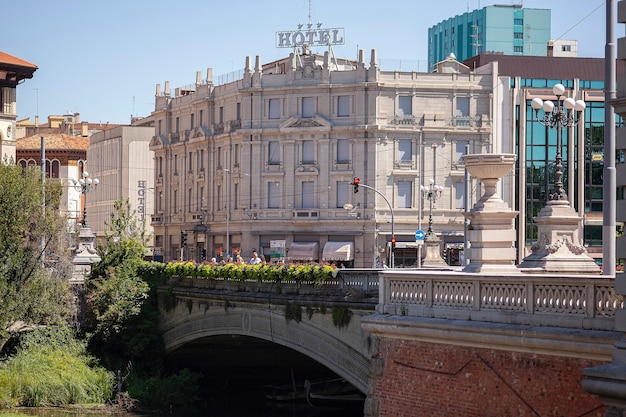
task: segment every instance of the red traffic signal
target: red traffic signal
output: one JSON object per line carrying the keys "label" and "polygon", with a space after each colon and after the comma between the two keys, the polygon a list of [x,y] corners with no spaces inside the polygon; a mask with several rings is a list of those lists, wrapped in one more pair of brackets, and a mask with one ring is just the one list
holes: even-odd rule
{"label": "red traffic signal", "polygon": [[354,186],[354,193],[358,193],[358,188],[360,181],[361,180],[357,177],[354,177],[352,185]]}

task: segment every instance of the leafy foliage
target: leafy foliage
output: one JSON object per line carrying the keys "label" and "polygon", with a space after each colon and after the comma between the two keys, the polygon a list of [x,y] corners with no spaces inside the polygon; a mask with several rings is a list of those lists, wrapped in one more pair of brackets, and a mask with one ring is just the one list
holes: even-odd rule
{"label": "leafy foliage", "polygon": [[47,249],[50,243],[56,240],[62,229],[63,222],[57,215],[61,192],[61,185],[55,181],[42,181],[41,172],[34,167],[23,168],[3,161],[0,165],[0,218],[4,219],[0,224],[0,306],[0,350],[12,332],[17,330],[16,323],[33,324],[56,324],[64,321],[69,311],[68,292],[63,280],[58,277],[58,273],[52,273],[43,269],[41,263],[43,250]]}
{"label": "leafy foliage", "polygon": [[84,344],[77,340],[67,327],[38,329],[29,333],[20,342],[16,355],[1,363],[0,370],[0,402],[0,407],[55,405],[63,405],[81,403],[103,403],[112,397],[113,374],[98,365],[94,358],[87,354]]}

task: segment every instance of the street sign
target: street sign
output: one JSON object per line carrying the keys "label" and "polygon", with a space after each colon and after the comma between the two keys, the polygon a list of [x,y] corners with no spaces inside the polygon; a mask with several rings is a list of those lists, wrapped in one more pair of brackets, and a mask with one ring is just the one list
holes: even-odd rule
{"label": "street sign", "polygon": [[417,230],[415,233],[415,239],[418,241],[424,240],[425,236],[425,234],[423,230]]}

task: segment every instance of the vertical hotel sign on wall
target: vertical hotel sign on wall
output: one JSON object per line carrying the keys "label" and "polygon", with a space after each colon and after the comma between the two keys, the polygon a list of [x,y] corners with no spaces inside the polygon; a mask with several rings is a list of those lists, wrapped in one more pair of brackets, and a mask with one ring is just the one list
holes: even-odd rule
{"label": "vertical hotel sign on wall", "polygon": [[137,201],[137,213],[140,221],[143,222],[145,219],[145,198],[146,184],[146,180],[138,180]]}

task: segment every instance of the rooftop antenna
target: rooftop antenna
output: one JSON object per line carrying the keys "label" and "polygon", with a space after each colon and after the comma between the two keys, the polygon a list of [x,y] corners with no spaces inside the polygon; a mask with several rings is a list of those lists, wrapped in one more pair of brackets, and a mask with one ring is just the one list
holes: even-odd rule
{"label": "rooftop antenna", "polygon": [[479,48],[481,45],[479,42],[479,40],[478,25],[474,23],[472,26],[473,30],[473,34],[469,36],[473,39],[473,45],[475,49],[475,56],[479,55]]}

